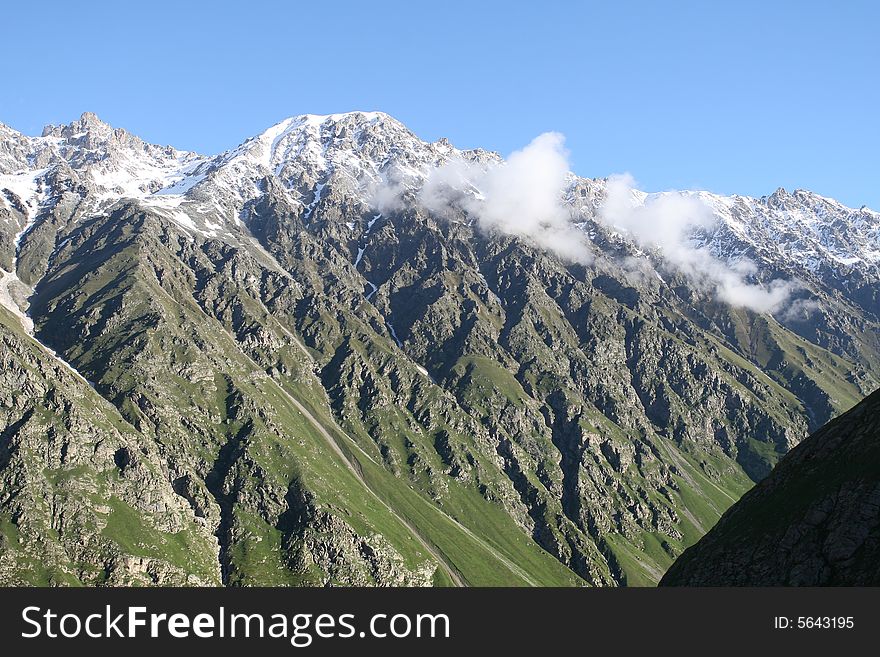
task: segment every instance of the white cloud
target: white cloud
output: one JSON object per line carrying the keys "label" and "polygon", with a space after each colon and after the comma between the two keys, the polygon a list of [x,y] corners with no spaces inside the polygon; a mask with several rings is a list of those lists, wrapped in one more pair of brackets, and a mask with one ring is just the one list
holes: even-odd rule
{"label": "white cloud", "polygon": [[[564,206],[562,196],[570,168],[562,134],[549,132],[540,135],[524,148],[513,153],[504,162],[481,164],[455,159],[430,171],[418,194],[419,201],[427,209],[442,216],[457,208],[475,219],[481,229],[521,237],[570,261],[584,263],[591,259],[587,238],[571,223],[571,211]],[[405,186],[391,179],[373,193],[374,201],[380,209],[398,208]]]}
{"label": "white cloud", "polygon": [[695,245],[691,237],[695,230],[712,228],[716,221],[710,209],[697,199],[675,193],[652,196],[642,202],[633,190],[633,180],[629,175],[613,176],[608,180],[605,200],[599,212],[601,220],[628,233],[642,248],[659,249],[663,257],[698,286],[712,288],[719,299],[732,305],[746,307],[756,312],[775,312],[784,306],[795,286],[790,281],[776,280],[767,285],[749,283],[747,278],[757,270],[754,264],[744,259],[731,266],[715,257],[704,247]]}
{"label": "white cloud", "polygon": [[404,184],[392,176],[386,176],[380,184],[371,185],[369,192],[372,204],[382,212],[387,212],[402,209],[402,197],[407,188]]}
{"label": "white cloud", "polygon": [[478,218],[482,228],[524,237],[543,247],[551,250],[569,260],[583,262],[588,252],[584,235],[572,225],[570,211],[562,205],[562,195],[570,167],[564,147],[564,137],[558,133],[546,133],[537,137],[526,147],[511,154],[505,163],[477,173],[472,183],[481,194],[469,197],[468,210]]}
{"label": "white cloud", "polygon": [[[373,202],[383,211],[402,208],[404,196],[409,196],[440,217],[463,213],[473,218],[481,229],[520,237],[569,261],[587,264],[593,260],[591,246],[585,234],[572,224],[572,211],[562,201],[570,169],[563,135],[549,131],[501,162],[479,163],[456,159],[430,170],[419,188],[406,174],[393,174],[373,191]],[[713,256],[707,248],[694,243],[693,236],[698,229],[710,230],[717,221],[712,211],[696,198],[674,192],[648,196],[634,191],[630,175],[612,176],[607,183],[606,194],[598,219],[630,235],[644,249],[658,249],[665,259],[700,289],[713,291],[719,300],[759,312],[775,312],[784,307],[796,285],[788,281],[777,280],[765,285],[749,282],[749,277],[758,270],[748,259],[729,264]]]}
{"label": "white cloud", "polygon": [[779,319],[784,322],[789,322],[806,321],[822,306],[816,299],[802,298],[793,300]]}

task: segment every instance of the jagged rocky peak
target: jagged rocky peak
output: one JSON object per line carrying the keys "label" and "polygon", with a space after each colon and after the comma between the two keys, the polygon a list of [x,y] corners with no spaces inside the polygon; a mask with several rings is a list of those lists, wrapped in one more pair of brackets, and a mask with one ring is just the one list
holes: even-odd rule
{"label": "jagged rocky peak", "polygon": [[242,145],[230,152],[230,156],[247,155],[258,160],[268,168],[273,168],[297,156],[313,156],[312,160],[319,161],[327,147],[336,150],[357,150],[372,141],[406,138],[418,140],[405,126],[388,115],[380,112],[350,112],[341,114],[321,115],[306,114],[290,117],[279,122],[257,135],[246,140]]}
{"label": "jagged rocky peak", "polygon": [[830,200],[806,190],[796,189],[791,192],[782,187],[778,187],[772,194],[765,198],[766,206],[772,209],[782,211],[827,204]]}
{"label": "jagged rocky peak", "polygon": [[364,177],[376,178],[395,170],[399,177],[421,177],[430,166],[436,165],[455,155],[469,159],[494,159],[498,156],[481,150],[463,151],[454,148],[446,138],[430,143],[423,141],[398,120],[382,112],[366,112],[357,111],[340,114],[320,115],[307,114],[291,117],[278,123],[234,149],[225,159],[230,160],[238,156],[247,156],[283,178],[307,170],[315,179],[331,171],[343,171],[359,180]]}
{"label": "jagged rocky peak", "polygon": [[835,216],[827,216],[832,213],[844,213],[849,216],[859,212],[874,216],[878,214],[863,205],[857,210],[848,207],[836,200],[822,195],[812,191],[798,188],[790,192],[781,186],[771,194],[760,199],[763,204],[769,209],[783,213],[787,212],[796,218],[799,214],[808,213],[822,220],[827,217],[832,220],[838,218]]}
{"label": "jagged rocky peak", "polygon": [[789,192],[783,187],[778,187],[774,192],[767,197],[768,204],[783,204],[791,198]]}
{"label": "jagged rocky peak", "polygon": [[190,159],[198,155],[178,150],[170,146],[161,146],[148,143],[122,128],[116,128],[100,119],[94,112],[84,112],[79,119],[66,125],[47,125],[41,135],[57,148],[59,155],[72,166],[79,167],[114,158],[140,159],[146,164],[162,164],[170,160]]}
{"label": "jagged rocky peak", "polygon": [[455,149],[447,140],[430,143],[423,141],[399,121],[384,112],[355,112],[327,115],[299,115],[283,120],[231,150],[212,158],[208,166],[180,184],[172,190],[163,190],[162,194],[193,189],[193,195],[209,200],[222,217],[236,216],[244,205],[263,193],[269,178],[289,193],[289,202],[302,205],[304,217],[308,220],[322,201],[333,198],[335,203],[345,203],[351,212],[363,213],[376,209],[372,203],[374,189],[387,183],[414,188],[419,187],[431,170],[452,158],[480,161],[500,160],[498,155],[479,150],[467,151]]}
{"label": "jagged rocky peak", "polygon": [[10,127],[0,123],[0,174],[7,174],[16,172],[29,167],[29,157],[33,150],[31,139]]}
{"label": "jagged rocky peak", "polygon": [[84,112],[79,119],[65,125],[46,125],[40,135],[55,146],[62,157],[74,166],[82,165],[109,157],[115,151],[126,148],[143,149],[144,142],[121,128],[115,128],[99,119],[95,113]]}
{"label": "jagged rocky peak", "polygon": [[253,139],[268,147],[274,161],[283,160],[285,155],[290,155],[289,147],[304,141],[314,141],[341,149],[357,149],[378,141],[419,140],[405,125],[383,112],[354,112],[324,115],[305,114],[287,118],[273,126]]}
{"label": "jagged rocky peak", "polygon": [[26,137],[16,130],[7,125],[3,123],[0,123],[0,139],[1,137],[4,143],[8,140],[12,140],[27,139]]}
{"label": "jagged rocky peak", "polygon": [[84,112],[79,119],[68,124],[55,125],[51,124],[45,126],[41,135],[43,137],[52,137],[70,139],[83,137],[87,136],[92,137],[100,135],[106,136],[114,132],[125,133],[123,129],[117,129],[102,120],[93,112]]}

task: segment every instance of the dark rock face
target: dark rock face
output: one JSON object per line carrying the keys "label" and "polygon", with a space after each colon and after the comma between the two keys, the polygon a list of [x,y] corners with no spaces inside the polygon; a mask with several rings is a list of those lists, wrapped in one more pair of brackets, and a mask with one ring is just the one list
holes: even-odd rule
{"label": "dark rock face", "polygon": [[688,586],[880,586],[880,395],[878,391],[801,443],[779,462],[772,473],[730,509],[707,535],[681,555],[662,579],[661,585]]}

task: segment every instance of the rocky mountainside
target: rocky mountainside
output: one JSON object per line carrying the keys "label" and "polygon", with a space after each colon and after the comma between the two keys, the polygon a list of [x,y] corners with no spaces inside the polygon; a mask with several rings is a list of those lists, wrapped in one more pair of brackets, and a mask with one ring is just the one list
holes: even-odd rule
{"label": "rocky mountainside", "polygon": [[776,465],[772,473],[732,507],[706,536],[680,556],[660,582],[665,585],[728,586],[877,586],[880,582],[880,395],[878,391],[801,443]]}
{"label": "rocky mountainside", "polygon": [[[458,151],[445,140],[426,144],[387,114],[357,113],[292,118],[214,158],[149,144],[90,115],[30,138],[0,125],[0,322],[4,367],[0,387],[0,581],[11,583],[582,585],[653,585],[682,550],[697,541],[731,505],[807,434],[875,390],[880,370],[878,213],[852,209],[803,191],[757,199],[694,194],[715,218],[688,231],[686,250],[646,242],[619,225],[609,207],[613,181],[565,176],[553,220],[568,244],[583,243],[584,257],[562,255],[534,235],[547,227],[542,217],[526,231],[482,221],[481,207],[498,187],[480,177],[519,166],[485,150]],[[735,274],[735,290],[784,289],[785,299],[762,311],[716,294],[719,262]],[[631,191],[621,215],[651,206],[657,197]],[[711,277],[694,275],[694,253],[711,266]],[[507,204],[506,216],[527,215],[529,207]]]}

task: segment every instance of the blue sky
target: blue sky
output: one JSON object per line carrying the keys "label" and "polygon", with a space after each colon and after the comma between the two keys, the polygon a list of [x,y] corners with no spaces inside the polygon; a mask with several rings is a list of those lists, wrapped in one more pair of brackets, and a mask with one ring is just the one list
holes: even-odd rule
{"label": "blue sky", "polygon": [[278,2],[204,3],[178,2],[18,2],[4,7],[0,57],[0,121],[29,134],[38,134],[45,123],[70,122],[86,109],[151,141],[209,153],[222,151],[289,115],[366,109],[388,111],[428,141],[445,136],[459,147],[484,147],[507,154],[548,129],[565,133],[574,171],[587,177],[629,171],[644,189],[696,188],[760,196],[780,187],[810,189],[857,207],[864,204],[880,210],[880,3],[870,1],[828,2],[656,2],[388,2]]}

